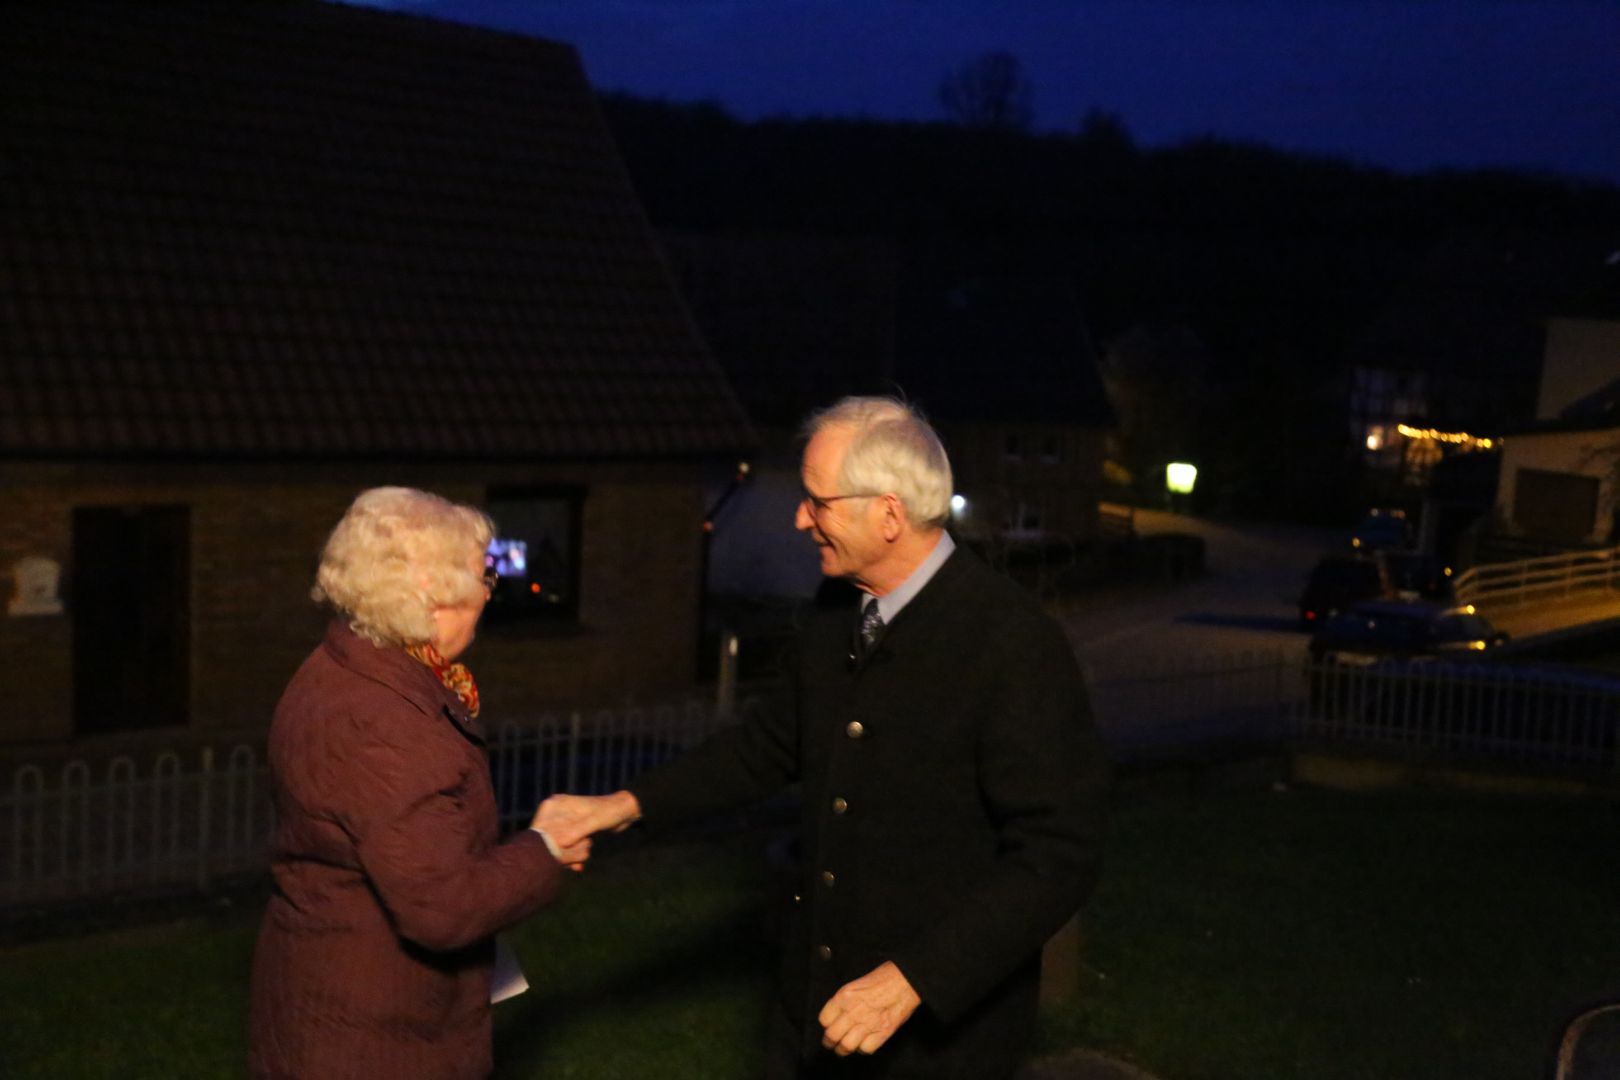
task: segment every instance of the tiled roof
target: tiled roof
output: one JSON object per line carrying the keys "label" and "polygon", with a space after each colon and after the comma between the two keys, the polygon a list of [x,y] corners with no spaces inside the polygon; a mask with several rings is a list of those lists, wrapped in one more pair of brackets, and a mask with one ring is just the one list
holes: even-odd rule
{"label": "tiled roof", "polygon": [[54,0],[10,7],[0,19],[0,455],[15,457],[663,457],[729,453],[753,441],[744,413],[682,306],[572,49],[560,44],[315,0],[145,3]]}

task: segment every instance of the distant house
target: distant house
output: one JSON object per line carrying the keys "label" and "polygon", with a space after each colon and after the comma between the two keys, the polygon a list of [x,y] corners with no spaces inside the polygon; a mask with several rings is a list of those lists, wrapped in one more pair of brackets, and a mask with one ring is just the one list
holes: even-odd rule
{"label": "distant house", "polygon": [[[1552,548],[1620,543],[1620,287],[1612,287],[1609,314],[1589,301],[1574,309],[1580,313],[1553,319],[1549,327],[1536,421],[1508,433],[1503,446],[1496,500],[1496,529],[1505,536]],[[1620,277],[1611,272],[1611,286],[1620,286]]]}
{"label": "distant house", "polygon": [[1390,302],[1365,329],[1350,350],[1344,388],[1349,456],[1360,466],[1363,500],[1369,504],[1417,502],[1435,467],[1448,455],[1480,446],[1478,442],[1533,419],[1548,314],[1570,295],[1590,257],[1588,242],[1536,235],[1503,235],[1484,231],[1454,237],[1430,251],[1397,287]]}
{"label": "distant house", "polygon": [[989,272],[915,279],[909,289],[897,381],[928,407],[951,446],[957,491],[962,501],[956,515],[957,531],[969,539],[998,546],[1058,541],[1082,544],[1098,538],[1106,436],[1117,422],[1098,371],[1096,352],[1082,313],[1081,299],[1070,280],[1038,269],[1003,266]]}
{"label": "distant house", "polygon": [[799,492],[797,432],[807,413],[848,394],[899,394],[918,405],[940,430],[951,456],[961,503],[951,527],[961,537],[990,546],[1057,540],[1084,542],[1096,536],[1105,431],[1114,423],[1076,296],[1065,279],[1037,273],[949,272],[884,238],[664,231],[661,235],[695,317],[761,431],[763,449],[745,494],[728,502],[716,530],[710,582],[717,592],[802,597],[814,592],[820,579],[815,551],[792,528]]}
{"label": "distant house", "polygon": [[487,507],[529,568],[503,583],[470,659],[495,722],[566,704],[645,698],[689,686],[695,665],[705,484],[754,444],[744,411],[695,330],[629,184],[573,50],[564,45],[315,0],[158,5],[56,0],[8,11],[0,47],[0,553],[11,591],[0,629],[1,742],[43,742],[154,727],[202,732],[263,726],[286,679],[321,630],[307,591],[324,536],[358,490],[380,484],[412,484]]}

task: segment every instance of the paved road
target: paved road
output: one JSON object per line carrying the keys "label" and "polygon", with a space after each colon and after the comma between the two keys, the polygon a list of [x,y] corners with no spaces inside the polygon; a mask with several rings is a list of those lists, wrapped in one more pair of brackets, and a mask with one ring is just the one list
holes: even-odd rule
{"label": "paved road", "polygon": [[[1279,705],[1304,689],[1302,665],[1309,637],[1298,624],[1297,598],[1309,571],[1321,554],[1346,548],[1346,531],[1275,525],[1224,525],[1168,513],[1137,511],[1138,533],[1181,532],[1202,536],[1206,545],[1207,574],[1175,585],[1138,583],[1084,594],[1060,616],[1088,673],[1100,729],[1121,758],[1149,758],[1196,745],[1271,739],[1280,720]],[[1620,597],[1597,604],[1590,601],[1486,611],[1523,648],[1573,625],[1620,614]]]}
{"label": "paved road", "polygon": [[[1286,525],[1225,525],[1165,512],[1137,510],[1138,534],[1189,533],[1204,537],[1208,570],[1204,577],[1172,586],[1142,584],[1085,595],[1072,603],[1062,620],[1083,661],[1098,675],[1139,667],[1143,663],[1252,652],[1303,656],[1309,636],[1298,625],[1297,600],[1310,569],[1322,554],[1346,550],[1347,531]],[[1517,640],[1561,633],[1572,627],[1620,617],[1620,595],[1595,598],[1587,593],[1563,602],[1501,607],[1484,604],[1481,612]]]}
{"label": "paved road", "polygon": [[1174,532],[1201,535],[1206,545],[1206,573],[1202,578],[1172,586],[1148,585],[1110,590],[1081,597],[1062,618],[1083,661],[1098,674],[1157,660],[1168,662],[1192,657],[1255,651],[1303,654],[1308,637],[1298,627],[1297,599],[1310,569],[1321,555],[1346,544],[1346,531],[1287,525],[1224,525],[1172,513],[1138,510],[1136,519],[1139,535]]}
{"label": "paved road", "polygon": [[1510,634],[1517,641],[1524,643],[1561,634],[1571,628],[1620,619],[1620,597],[1613,594],[1607,596],[1586,594],[1560,603],[1510,606],[1482,605],[1481,611],[1494,625]]}

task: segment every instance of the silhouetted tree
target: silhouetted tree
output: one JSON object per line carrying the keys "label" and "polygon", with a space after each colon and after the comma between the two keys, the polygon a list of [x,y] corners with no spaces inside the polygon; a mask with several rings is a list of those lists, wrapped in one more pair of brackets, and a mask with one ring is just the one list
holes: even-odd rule
{"label": "silhouetted tree", "polygon": [[[1072,281],[1090,331],[1134,354],[1112,376],[1161,386],[1148,358],[1187,355],[1174,336],[1141,341],[1133,329],[1181,327],[1197,341],[1203,388],[1194,420],[1183,419],[1186,402],[1174,397],[1164,431],[1198,436],[1184,451],[1200,465],[1199,489],[1225,511],[1333,521],[1365,506],[1344,470],[1344,401],[1350,349],[1410,283],[1415,269],[1447,238],[1509,228],[1592,247],[1601,260],[1620,237],[1620,188],[1501,173],[1440,172],[1412,175],[1226,140],[1198,139],[1170,147],[1135,146],[1114,118],[1095,112],[1064,133],[1032,134],[996,127],[838,119],[741,121],[716,108],[606,95],[602,101],[651,220],[659,228],[878,237],[894,243],[905,295],[983,277],[1027,276]],[[905,305],[897,315],[898,341],[916,341],[919,318]],[[1137,468],[1157,468],[1171,447],[1144,454],[1137,439]],[[1542,303],[1549,287],[1542,281],[1528,300]],[[1140,417],[1136,433],[1152,434],[1150,417]]]}
{"label": "silhouetted tree", "polygon": [[1033,87],[1023,74],[1019,58],[1008,52],[991,50],[942,77],[938,92],[939,99],[948,117],[953,121],[967,126],[1022,131],[1028,128],[1033,118]]}
{"label": "silhouetted tree", "polygon": [[1097,152],[1127,154],[1135,151],[1135,141],[1119,115],[1094,107],[1087,110],[1080,123],[1080,137],[1083,144]]}

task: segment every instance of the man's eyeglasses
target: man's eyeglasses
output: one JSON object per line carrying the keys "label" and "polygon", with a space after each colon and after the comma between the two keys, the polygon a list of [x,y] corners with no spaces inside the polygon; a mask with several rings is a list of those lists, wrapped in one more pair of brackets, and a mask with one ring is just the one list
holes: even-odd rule
{"label": "man's eyeglasses", "polygon": [[881,492],[859,493],[848,493],[826,496],[817,496],[801,485],[801,497],[800,504],[808,506],[811,515],[818,515],[830,508],[830,504],[842,500],[860,498],[872,498],[880,496]]}
{"label": "man's eyeglasses", "polygon": [[493,593],[500,579],[500,575],[496,569],[492,567],[486,567],[482,574],[482,579],[484,586],[488,592]]}

